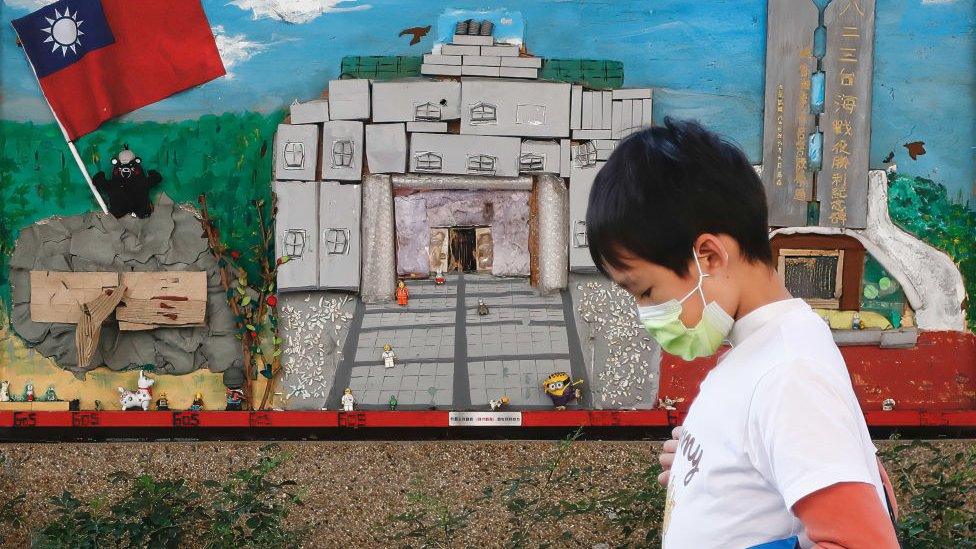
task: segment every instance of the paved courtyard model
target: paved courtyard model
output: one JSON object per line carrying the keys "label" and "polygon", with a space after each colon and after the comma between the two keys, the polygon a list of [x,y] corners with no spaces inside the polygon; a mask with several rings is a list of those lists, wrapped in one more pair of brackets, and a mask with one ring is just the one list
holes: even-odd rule
{"label": "paved courtyard model", "polygon": [[[359,305],[351,322],[344,358],[339,365],[328,403],[331,407],[346,386],[353,390],[360,408],[386,408],[391,396],[395,396],[400,408],[487,409],[490,400],[508,395],[511,406],[521,409],[552,406],[539,384],[555,371],[571,372],[574,378],[585,379],[575,328],[567,329],[574,322],[569,294],[562,292],[549,296],[541,296],[529,284],[527,279],[505,278],[473,274],[451,274],[444,285],[436,285],[431,281],[408,281],[409,303],[405,308],[394,304]],[[386,343],[392,345],[397,358],[393,368],[385,368],[381,354]],[[487,315],[478,314],[478,300],[482,300],[490,307]]]}

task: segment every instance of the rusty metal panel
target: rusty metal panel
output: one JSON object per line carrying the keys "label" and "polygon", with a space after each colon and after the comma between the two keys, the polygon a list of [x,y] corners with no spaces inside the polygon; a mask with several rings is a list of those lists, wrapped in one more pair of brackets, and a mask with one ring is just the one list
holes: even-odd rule
{"label": "rusty metal panel", "polygon": [[867,219],[867,200],[871,121],[871,105],[875,0],[837,0],[827,6],[824,17],[827,31],[826,52],[823,62],[825,77],[825,102],[821,125],[823,136],[823,167],[817,178],[817,197],[820,202],[820,226],[865,228]]}
{"label": "rusty metal panel", "polygon": [[811,0],[768,0],[767,20],[766,73],[763,137],[763,167],[761,177],[765,188],[769,212],[769,224],[776,227],[806,225],[807,205],[813,194],[813,175],[807,168],[807,138],[814,130],[815,119],[810,110],[810,78],[816,67],[816,59],[813,55],[813,36],[818,24],[818,10]]}

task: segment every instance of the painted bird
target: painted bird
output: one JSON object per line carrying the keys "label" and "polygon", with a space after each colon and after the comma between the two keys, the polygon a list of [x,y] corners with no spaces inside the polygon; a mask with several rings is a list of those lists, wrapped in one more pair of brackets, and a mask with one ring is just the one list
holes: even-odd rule
{"label": "painted bird", "polygon": [[908,151],[909,155],[912,160],[916,160],[917,156],[920,156],[926,154],[924,146],[924,142],[920,141],[915,141],[903,145]]}
{"label": "painted bird", "polygon": [[425,27],[413,27],[405,29],[400,32],[398,36],[402,37],[409,34],[413,35],[412,39],[409,45],[414,45],[420,42],[422,38],[428,34],[432,26],[429,25]]}

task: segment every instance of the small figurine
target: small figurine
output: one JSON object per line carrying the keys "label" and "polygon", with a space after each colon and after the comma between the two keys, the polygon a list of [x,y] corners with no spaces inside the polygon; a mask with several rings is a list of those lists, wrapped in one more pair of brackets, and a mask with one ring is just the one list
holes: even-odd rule
{"label": "small figurine", "polygon": [[858,311],[854,311],[852,318],[852,330],[862,330],[862,322],[861,317]]}
{"label": "small figurine", "polygon": [[7,402],[11,401],[9,393],[9,381],[3,380],[0,384],[0,402]]}
{"label": "small figurine", "polygon": [[407,306],[409,297],[409,292],[403,280],[398,281],[398,286],[396,290],[396,298],[398,305],[403,306]]}
{"label": "small figurine", "polygon": [[53,385],[50,385],[47,389],[43,395],[40,400],[42,401],[53,402],[60,401],[56,393]]}
{"label": "small figurine", "polygon": [[886,398],[882,403],[882,411],[892,411],[896,405],[896,401],[891,398]]}
{"label": "small figurine", "polygon": [[80,411],[80,399],[76,398],[69,401],[69,411]]}
{"label": "small figurine", "polygon": [[343,411],[350,412],[354,410],[355,399],[352,393],[351,388],[346,388],[342,397],[341,398],[341,402]]}
{"label": "small figurine", "polygon": [[144,370],[140,370],[137,383],[138,387],[137,391],[128,391],[122,387],[117,387],[120,394],[120,404],[122,410],[141,409],[148,412],[152,394],[151,387],[156,381],[146,376]]}
{"label": "small figurine", "polygon": [[239,387],[233,388],[228,387],[226,390],[226,411],[240,411],[243,409],[244,393],[243,389]]}
{"label": "small figurine", "polygon": [[202,393],[198,392],[195,395],[191,405],[189,408],[190,411],[202,411],[204,408],[204,402]]}
{"label": "small figurine", "polygon": [[149,217],[153,209],[149,194],[151,189],[161,182],[161,175],[155,170],[145,171],[141,164],[141,159],[125,146],[112,161],[113,167],[110,174],[107,178],[104,172],[98,172],[92,179],[93,184],[101,196],[107,200],[110,213],[118,219],[130,214],[135,217],[142,218]]}
{"label": "small figurine", "polygon": [[168,398],[166,393],[162,392],[159,399],[156,402],[156,409],[159,411],[169,411],[170,409],[168,403]]}
{"label": "small figurine", "polygon": [[548,377],[543,383],[542,387],[545,393],[549,396],[557,410],[564,410],[569,403],[580,398],[582,394],[581,389],[575,386],[583,383],[582,380],[573,381],[570,375],[564,372],[556,372]]}
{"label": "small figurine", "polygon": [[101,411],[103,410],[103,406],[101,402],[101,401],[96,399],[95,401],[94,399],[94,410],[97,411]]}
{"label": "small figurine", "polygon": [[395,365],[395,360],[396,356],[393,350],[391,345],[387,344],[384,347],[384,352],[382,353],[382,357],[384,361],[385,368],[393,368]]}
{"label": "small figurine", "polygon": [[477,309],[479,315],[484,316],[489,314],[489,308],[483,299],[479,299]]}
{"label": "small figurine", "polygon": [[35,401],[35,397],[34,388],[32,383],[28,382],[25,387],[22,397],[22,401],[27,402],[31,402]]}
{"label": "small figurine", "polygon": [[503,407],[508,405],[510,401],[509,397],[505,396],[501,396],[500,398],[490,400],[489,405],[492,411],[496,411]]}
{"label": "small figurine", "polygon": [[672,411],[677,410],[676,405],[686,400],[682,397],[676,398],[665,396],[659,399],[659,407],[665,410]]}
{"label": "small figurine", "polygon": [[443,273],[439,270],[438,270],[435,275],[434,281],[437,286],[445,284],[446,280],[446,279]]}
{"label": "small figurine", "polygon": [[398,405],[398,401],[396,397],[396,395],[391,395],[389,400],[388,403],[389,410],[394,411],[396,410]]}

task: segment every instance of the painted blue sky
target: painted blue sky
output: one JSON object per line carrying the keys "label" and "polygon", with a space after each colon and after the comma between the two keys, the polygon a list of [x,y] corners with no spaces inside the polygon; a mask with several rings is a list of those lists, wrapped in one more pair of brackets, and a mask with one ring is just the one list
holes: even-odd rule
{"label": "painted blue sky", "polygon": [[[626,85],[657,87],[654,109],[657,121],[667,115],[699,119],[741,144],[755,162],[760,161],[762,116],[766,1],[759,0],[521,0],[514,2],[407,0],[203,0],[230,75],[126,116],[132,120],[162,120],[194,118],[204,114],[247,110],[268,111],[284,107],[294,99],[315,97],[337,73],[343,55],[420,55],[433,47],[435,31],[415,46],[397,34],[406,27],[436,25],[439,16],[449,9],[506,9],[522,13],[525,43],[531,52],[544,57],[608,58],[624,61]],[[932,178],[945,184],[953,194],[972,201],[976,180],[976,4],[971,0],[878,0],[877,13],[871,161],[877,167],[890,150],[902,171]],[[0,14],[0,88],[3,94],[0,118],[46,122],[52,120],[8,22],[47,3],[42,0],[4,0]],[[922,140],[928,153],[913,162],[902,144]]]}

